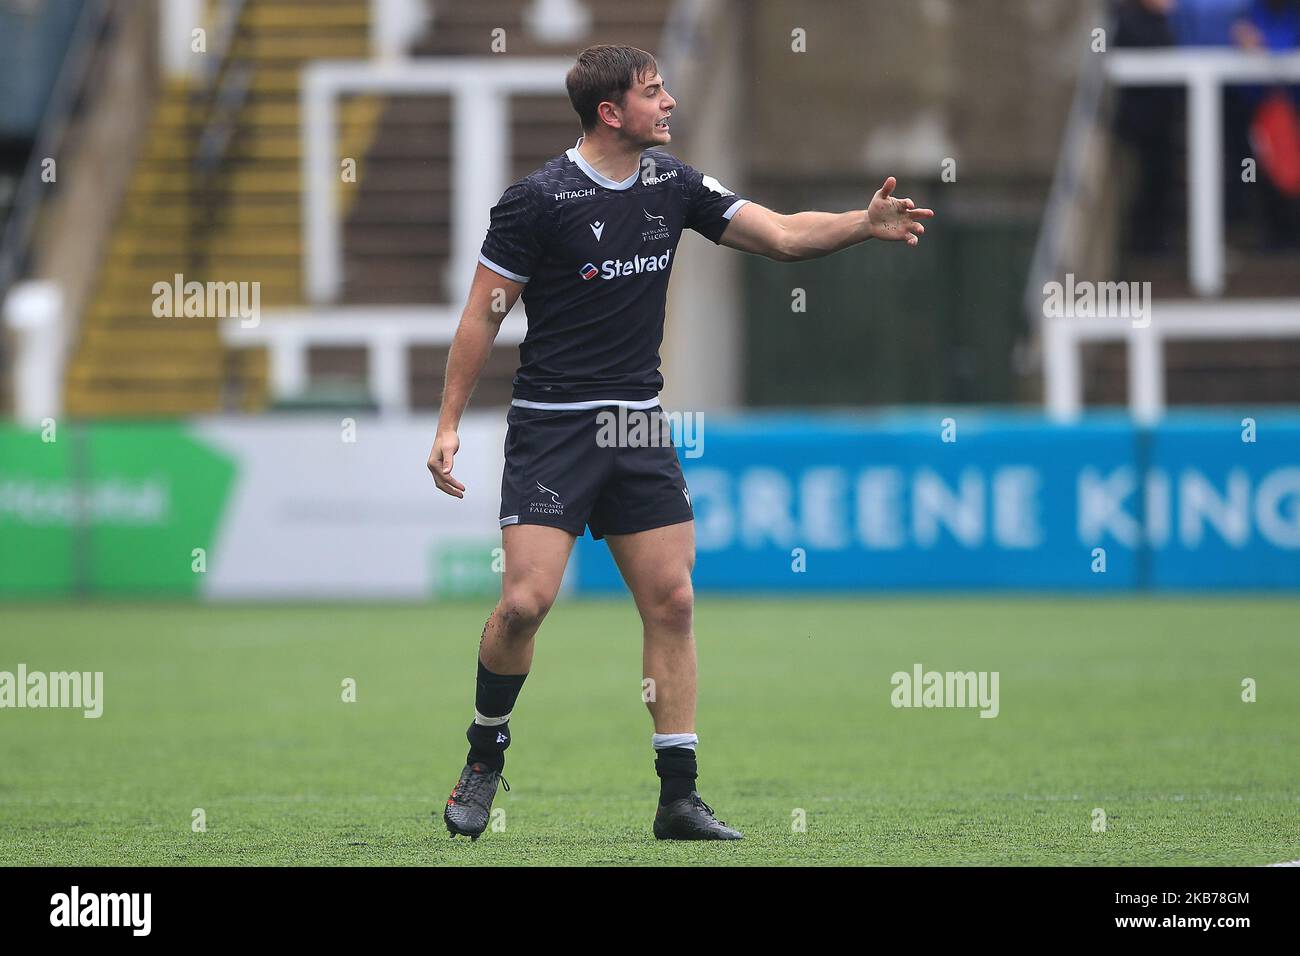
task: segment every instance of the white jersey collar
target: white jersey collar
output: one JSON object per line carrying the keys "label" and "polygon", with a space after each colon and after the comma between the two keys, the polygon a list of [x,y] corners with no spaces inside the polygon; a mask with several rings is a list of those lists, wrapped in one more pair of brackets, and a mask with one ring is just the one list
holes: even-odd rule
{"label": "white jersey collar", "polygon": [[587,177],[597,184],[605,188],[615,190],[624,190],[630,188],[638,180],[639,170],[635,171],[626,179],[622,181],[615,181],[598,172],[594,167],[583,158],[578,149],[586,136],[581,136],[577,141],[574,147],[566,151],[566,156],[582,170]]}

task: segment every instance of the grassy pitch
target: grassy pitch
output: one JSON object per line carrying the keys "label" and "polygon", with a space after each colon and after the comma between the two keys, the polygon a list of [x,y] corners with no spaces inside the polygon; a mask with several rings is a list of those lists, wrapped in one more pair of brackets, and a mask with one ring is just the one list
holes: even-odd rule
{"label": "grassy pitch", "polygon": [[[700,790],[721,817],[746,832],[745,841],[725,844],[660,844],[649,833],[657,788],[641,687],[639,623],[629,601],[561,603],[542,627],[535,665],[515,713],[506,776],[514,789],[497,794],[505,828],[476,842],[448,839],[439,812],[463,762],[477,642],[490,602],[420,606],[0,606],[0,671],[103,671],[104,715],[92,720],[72,710],[0,710],[0,864],[1262,864],[1300,858],[1300,791],[1295,774],[1300,745],[1300,602],[1290,599],[725,599],[701,596],[695,617],[700,659]],[[891,675],[920,663],[926,670],[999,672],[999,715],[987,720],[972,709],[902,709],[891,706]],[[1244,678],[1257,681],[1257,702],[1242,702]],[[356,702],[342,701],[346,678],[356,681]],[[201,808],[207,832],[191,826]]]}

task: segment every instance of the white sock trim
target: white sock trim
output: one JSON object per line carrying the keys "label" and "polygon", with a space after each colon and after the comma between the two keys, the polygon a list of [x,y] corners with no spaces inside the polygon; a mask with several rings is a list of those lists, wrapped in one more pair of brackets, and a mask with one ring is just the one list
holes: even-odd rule
{"label": "white sock trim", "polygon": [[652,745],[655,750],[666,749],[676,747],[682,747],[694,751],[698,743],[698,735],[694,733],[665,734],[655,733],[652,736]]}
{"label": "white sock trim", "polygon": [[475,714],[474,723],[481,726],[492,727],[503,725],[510,719],[511,713],[498,717],[487,717],[475,710]]}

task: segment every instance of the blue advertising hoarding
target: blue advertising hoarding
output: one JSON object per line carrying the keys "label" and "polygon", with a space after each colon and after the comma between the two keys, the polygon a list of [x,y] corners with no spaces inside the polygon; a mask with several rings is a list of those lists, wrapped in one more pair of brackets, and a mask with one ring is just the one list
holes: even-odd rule
{"label": "blue advertising hoarding", "polygon": [[[883,415],[749,415],[696,421],[694,447],[678,447],[696,517],[697,553],[694,581],[697,589],[737,591],[847,591],[903,589],[1038,589],[1104,591],[1139,589],[1300,589],[1300,416],[1281,412],[1173,414],[1157,428],[1136,428],[1126,416],[1098,415],[1069,426],[1052,425],[1037,415],[910,411]],[[576,588],[588,593],[621,589],[622,582],[604,544],[585,537],[577,544]]]}

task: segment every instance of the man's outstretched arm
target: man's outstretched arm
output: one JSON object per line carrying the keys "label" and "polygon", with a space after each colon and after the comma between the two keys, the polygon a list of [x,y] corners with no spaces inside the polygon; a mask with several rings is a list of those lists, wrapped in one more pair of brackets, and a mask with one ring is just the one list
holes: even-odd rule
{"label": "man's outstretched arm", "polygon": [[904,241],[914,247],[926,230],[920,220],[934,218],[933,210],[916,207],[912,200],[892,196],[897,180],[891,176],[885,182],[866,209],[839,213],[809,211],[784,215],[750,201],[736,212],[719,241],[722,245],[785,262],[799,261],[821,257],[870,239]]}
{"label": "man's outstretched arm", "polygon": [[465,486],[452,476],[453,459],[459,447],[458,428],[473,389],[490,353],[501,324],[524,288],[524,284],[506,278],[479,264],[449,352],[436,438],[428,460],[428,467],[439,489],[456,497],[464,497]]}

